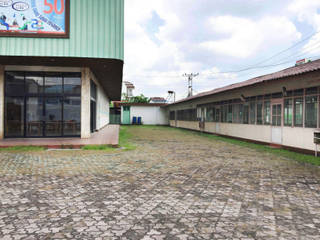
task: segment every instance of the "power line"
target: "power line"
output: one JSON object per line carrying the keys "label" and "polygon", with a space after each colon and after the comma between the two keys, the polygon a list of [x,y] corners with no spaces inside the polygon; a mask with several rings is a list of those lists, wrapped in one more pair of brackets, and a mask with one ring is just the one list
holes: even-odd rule
{"label": "power line", "polygon": [[[274,64],[261,66],[262,63],[267,62],[276,57],[296,47],[314,36],[319,33],[320,33],[320,31],[319,31],[312,34],[288,48],[279,52],[268,58],[255,64],[245,68],[237,70],[225,71],[220,72],[216,73],[202,73],[202,75],[219,75],[224,74],[239,73],[251,70],[259,69],[263,68],[272,67],[278,66],[290,63],[293,61],[279,62]],[[139,78],[139,77],[143,78],[147,77],[154,78],[158,77],[159,78],[177,78],[180,76],[176,75],[177,76],[169,75],[164,75],[162,76],[158,74],[156,75],[135,75],[130,77]],[[313,48],[301,54],[301,53],[297,52],[291,55],[284,57],[278,61],[282,61],[294,56],[297,57],[304,55],[309,51],[315,49]],[[311,47],[316,45],[320,43],[318,42],[312,44]]]}
{"label": "power line", "polygon": [[294,48],[304,42],[311,38],[317,34],[320,33],[320,31],[319,31],[312,34],[300,41],[288,48],[279,52],[268,58],[262,61],[248,67],[242,69],[236,70],[227,71],[219,72],[219,74],[228,73],[235,73],[247,71],[253,69],[255,69],[260,66],[261,63],[267,62],[273,58],[282,54]]}
{"label": "power line", "polygon": [[320,33],[320,31],[316,32],[312,34],[300,41],[288,48],[279,52],[268,58],[262,61],[255,64],[256,65],[260,65],[260,64],[268,61],[282,54],[283,53],[288,51],[294,48],[304,42],[308,40],[319,33]]}
{"label": "power line", "polygon": [[290,58],[294,57],[297,58],[305,55],[309,53],[312,53],[312,51],[318,49],[320,46],[320,41],[318,41],[316,42],[308,47],[309,48],[305,48],[307,49],[301,53],[302,52],[297,52],[291,55],[285,57],[279,60],[279,61],[283,61]]}

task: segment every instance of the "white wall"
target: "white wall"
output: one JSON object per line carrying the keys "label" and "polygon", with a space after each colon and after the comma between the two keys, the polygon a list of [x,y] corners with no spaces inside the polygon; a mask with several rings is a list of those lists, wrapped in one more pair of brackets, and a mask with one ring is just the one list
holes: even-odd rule
{"label": "white wall", "polygon": [[[130,107],[130,111],[131,123],[133,117],[141,117],[142,119],[142,124],[147,125],[168,125],[169,123],[167,115],[167,110],[164,108],[159,107],[161,106],[132,106]],[[122,113],[123,111],[123,106],[122,108]]]}
{"label": "white wall", "polygon": [[104,90],[98,81],[93,73],[91,71],[91,80],[95,82],[97,89],[97,98],[96,107],[97,112],[96,121],[96,126],[97,130],[99,130],[109,124],[110,101]]}
{"label": "white wall", "polygon": [[[271,139],[272,137],[271,130],[273,126],[267,125],[261,125],[239,124],[222,123],[206,122],[205,125],[205,132],[213,133],[223,135],[240,138],[262,142],[268,143],[272,143]],[[313,142],[313,136],[315,129],[311,128],[293,127],[282,127],[282,145],[284,146],[296,148],[305,149],[313,151],[315,150],[315,146]],[[193,121],[177,121],[177,127],[182,128],[196,130],[200,131],[199,126],[199,122]],[[170,121],[170,126],[175,127],[175,121]]]}
{"label": "white wall", "polygon": [[97,86],[97,129],[100,129],[109,124],[109,115],[110,109],[109,105],[110,103],[109,99],[105,93],[101,86]]}

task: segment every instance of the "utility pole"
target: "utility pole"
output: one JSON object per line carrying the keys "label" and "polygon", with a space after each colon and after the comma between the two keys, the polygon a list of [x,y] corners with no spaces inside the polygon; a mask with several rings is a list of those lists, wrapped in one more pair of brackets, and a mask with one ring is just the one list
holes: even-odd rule
{"label": "utility pole", "polygon": [[184,75],[183,73],[183,77],[187,77],[188,79],[188,97],[194,96],[193,95],[193,78],[197,77],[200,74],[198,73],[194,74],[194,73],[189,74],[185,73]]}

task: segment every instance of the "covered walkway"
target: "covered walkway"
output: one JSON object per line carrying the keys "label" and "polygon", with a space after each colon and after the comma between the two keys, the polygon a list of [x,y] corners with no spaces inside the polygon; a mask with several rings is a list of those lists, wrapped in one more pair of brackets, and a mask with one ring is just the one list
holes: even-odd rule
{"label": "covered walkway", "polygon": [[108,145],[117,146],[119,142],[119,125],[108,125],[102,129],[98,132],[92,134],[91,138],[87,139],[75,138],[32,138],[6,139],[0,140],[0,147],[2,148],[16,146],[38,146],[50,148],[80,148],[87,145]]}

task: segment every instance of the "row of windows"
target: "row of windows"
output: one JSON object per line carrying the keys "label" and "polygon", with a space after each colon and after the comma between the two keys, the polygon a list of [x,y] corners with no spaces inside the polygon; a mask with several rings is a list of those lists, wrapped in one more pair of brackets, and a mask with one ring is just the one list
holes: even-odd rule
{"label": "row of windows", "polygon": [[[290,92],[286,95],[287,97],[274,101],[269,98],[255,98],[250,101],[242,103],[233,103],[239,101],[225,101],[221,106],[216,103],[200,107],[206,111],[198,111],[201,112],[205,112],[205,121],[208,122],[236,123],[245,124],[270,125],[279,126],[292,126],[313,128],[317,128],[319,115],[319,97],[317,88],[312,88],[308,89],[303,89]],[[177,120],[188,121],[200,121],[201,116],[196,117],[196,109],[190,109],[186,110],[182,110],[178,111],[178,116]],[[170,120],[175,120],[175,113],[173,110],[170,114]],[[303,93],[309,94],[306,97]]]}
{"label": "row of windows", "polygon": [[177,120],[184,121],[197,121],[197,113],[196,109],[188,109],[184,110],[181,110],[177,111]]}
{"label": "row of windows", "polygon": [[55,95],[63,94],[74,95],[81,95],[81,73],[62,73],[22,72],[6,72],[6,87],[5,91],[7,96],[13,96],[36,95],[50,94]]}
{"label": "row of windows", "polygon": [[241,104],[231,104],[219,106],[214,106],[206,108],[206,121],[209,122],[235,123],[248,124],[271,124],[271,106],[270,101],[265,101],[261,102],[253,102]]}

